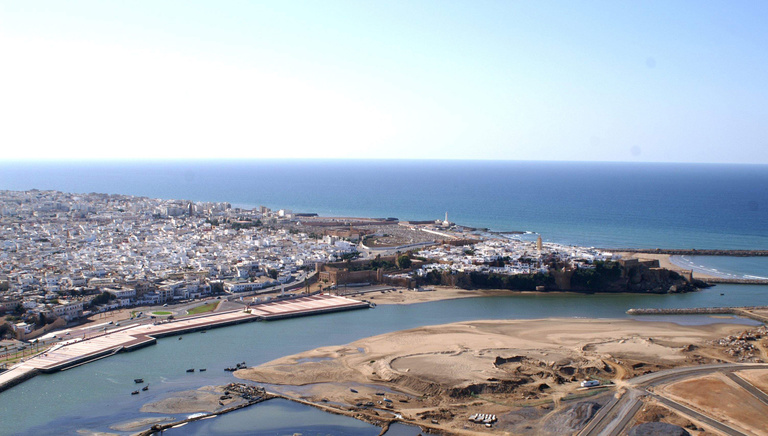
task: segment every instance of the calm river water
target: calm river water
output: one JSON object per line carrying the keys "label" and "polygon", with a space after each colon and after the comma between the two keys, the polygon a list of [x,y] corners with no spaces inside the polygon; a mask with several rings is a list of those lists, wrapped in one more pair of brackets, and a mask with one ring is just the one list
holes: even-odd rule
{"label": "calm river water", "polygon": [[[369,336],[421,326],[480,319],[525,319],[549,317],[627,318],[625,311],[630,308],[660,307],[664,308],[757,305],[768,305],[768,286],[721,285],[695,293],[670,295],[606,294],[586,295],[563,293],[539,294],[513,294],[503,297],[460,299],[410,305],[380,305],[374,309],[268,322],[252,323],[185,335],[182,340],[172,337],[159,340],[156,345],[128,353],[120,354],[62,372],[36,377],[0,394],[0,434],[73,434],[79,429],[116,432],[108,427],[116,423],[157,416],[138,411],[144,403],[164,398],[175,392],[234,381],[234,377],[222,368],[242,361],[255,365],[283,356],[322,346],[346,343]],[[304,434],[377,434],[379,429],[347,418],[319,413],[311,408],[275,401],[200,423],[185,426],[183,434],[252,434],[279,435],[300,432]],[[648,320],[672,320],[682,323],[708,323],[716,320],[703,316],[639,317]],[[150,390],[135,396],[129,395],[138,376],[150,384]],[[186,368],[208,368],[205,372],[185,373]],[[736,319],[716,319],[717,322],[744,322]],[[185,415],[170,415],[179,418]]]}

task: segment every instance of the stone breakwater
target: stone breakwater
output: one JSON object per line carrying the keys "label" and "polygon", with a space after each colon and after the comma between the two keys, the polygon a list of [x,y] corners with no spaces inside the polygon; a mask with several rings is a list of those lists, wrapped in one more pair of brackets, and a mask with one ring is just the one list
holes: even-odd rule
{"label": "stone breakwater", "polygon": [[710,315],[721,314],[726,314],[747,317],[763,323],[768,323],[768,316],[756,313],[755,312],[760,311],[768,313],[768,306],[750,306],[748,307],[720,307],[698,308],[688,308],[666,309],[655,308],[639,309],[634,308],[627,310],[626,314],[633,315],[675,315],[698,314]]}
{"label": "stone breakwater", "polygon": [[656,254],[675,255],[695,255],[718,256],[749,257],[759,257],[768,256],[768,250],[734,250],[712,249],[662,249],[659,248],[655,249],[601,249],[608,251],[613,251],[633,253]]}
{"label": "stone breakwater", "polygon": [[704,278],[698,279],[705,283],[713,285],[716,284],[752,284],[763,285],[768,284],[768,279],[748,279],[726,278],[713,278]]}

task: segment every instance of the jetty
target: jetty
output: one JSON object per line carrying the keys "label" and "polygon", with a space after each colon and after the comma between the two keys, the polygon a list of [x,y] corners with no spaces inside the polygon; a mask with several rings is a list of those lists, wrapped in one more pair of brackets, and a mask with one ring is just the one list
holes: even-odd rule
{"label": "jetty", "polygon": [[156,343],[158,338],[255,321],[268,321],[343,311],[370,308],[369,303],[345,297],[322,294],[262,303],[247,308],[183,318],[177,320],[123,327],[86,339],[76,338],[57,343],[53,347],[11,367],[0,375],[0,392],[26,380],[40,373],[50,373],[67,369],[113,355],[120,352],[130,351]]}
{"label": "jetty", "polygon": [[749,306],[747,307],[719,307],[697,308],[674,308],[670,309],[654,308],[639,309],[635,308],[625,311],[629,315],[732,315],[749,318],[764,323],[768,323],[768,306]]}
{"label": "jetty", "polygon": [[615,248],[613,249],[601,249],[607,251],[633,253],[654,254],[677,255],[690,255],[713,256],[753,257],[759,257],[768,256],[768,250],[734,250],[712,249],[660,249],[662,248],[650,249]]}
{"label": "jetty", "polygon": [[705,283],[713,285],[720,284],[749,284],[764,285],[768,284],[768,279],[752,279],[738,278],[716,277],[709,277],[705,278],[696,278]]}

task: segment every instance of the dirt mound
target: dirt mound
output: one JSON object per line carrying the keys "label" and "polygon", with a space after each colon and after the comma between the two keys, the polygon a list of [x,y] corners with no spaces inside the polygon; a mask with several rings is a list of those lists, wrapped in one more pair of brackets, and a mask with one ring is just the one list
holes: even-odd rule
{"label": "dirt mound", "polygon": [[552,434],[572,434],[584,428],[589,421],[597,412],[601,406],[599,403],[591,401],[586,401],[577,403],[554,415],[543,423],[542,431]]}
{"label": "dirt mound", "polygon": [[517,377],[517,378],[506,380],[490,381],[486,383],[473,383],[465,386],[449,389],[447,392],[449,396],[454,398],[467,397],[474,395],[485,394],[490,394],[509,393],[513,392],[520,387],[520,386],[531,382],[531,379],[526,377]]}
{"label": "dirt mound", "polygon": [[683,428],[675,425],[659,422],[653,422],[638,425],[634,427],[628,432],[628,436],[690,436],[690,433]]}

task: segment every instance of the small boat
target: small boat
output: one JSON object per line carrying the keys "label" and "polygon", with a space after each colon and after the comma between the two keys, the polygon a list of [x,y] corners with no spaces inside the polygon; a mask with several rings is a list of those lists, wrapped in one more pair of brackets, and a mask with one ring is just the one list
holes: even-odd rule
{"label": "small boat", "polygon": [[145,381],[141,378],[136,378],[138,379],[134,379],[134,382],[137,384],[142,383]]}
{"label": "small boat", "polygon": [[137,390],[132,392],[131,391],[131,395],[138,395],[139,393],[139,391]]}
{"label": "small boat", "polygon": [[143,391],[148,391],[149,387],[148,389],[148,385],[147,385],[143,387],[142,390]]}
{"label": "small boat", "polygon": [[204,368],[199,369],[200,372],[204,372],[208,369]]}
{"label": "small boat", "polygon": [[179,337],[178,340],[182,340],[182,337]]}
{"label": "small boat", "polygon": [[354,389],[350,388],[350,391],[353,393],[358,393],[358,391]]}
{"label": "small boat", "polygon": [[375,395],[379,396],[383,396],[386,395],[382,392],[376,392]]}
{"label": "small boat", "polygon": [[193,373],[195,371],[194,368],[189,368],[191,369],[187,369],[186,372],[191,373]]}

